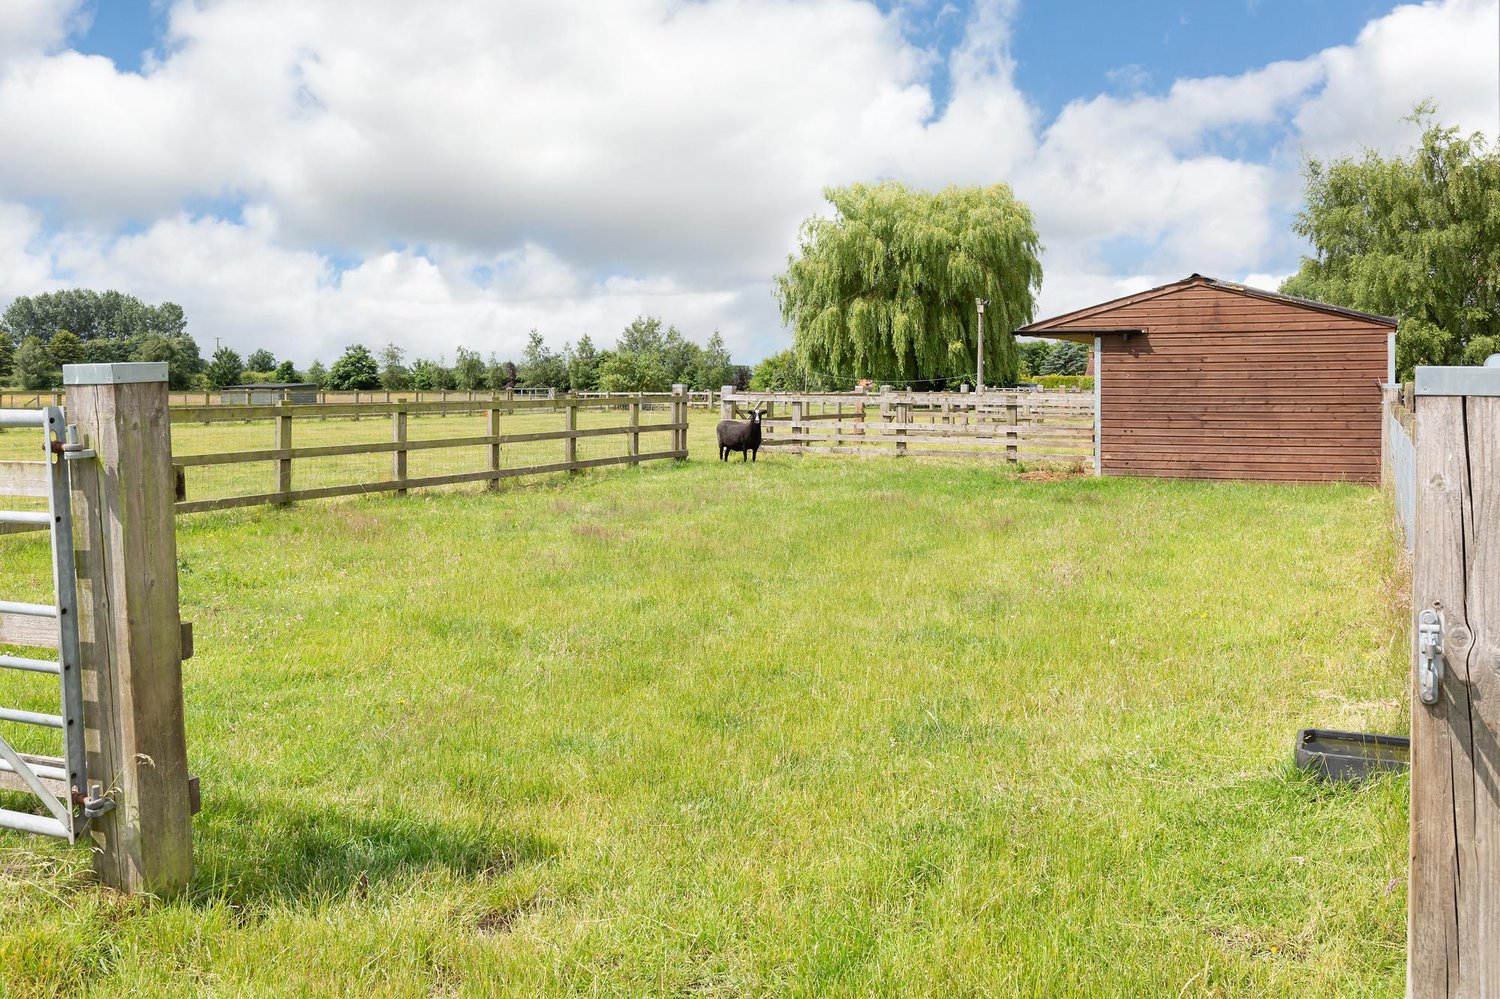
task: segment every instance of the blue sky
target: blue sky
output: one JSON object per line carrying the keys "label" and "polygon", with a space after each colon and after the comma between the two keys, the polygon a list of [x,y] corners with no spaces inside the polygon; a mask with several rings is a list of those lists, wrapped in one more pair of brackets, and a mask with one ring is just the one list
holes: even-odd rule
{"label": "blue sky", "polygon": [[1420,99],[1436,98],[1447,122],[1496,131],[1497,0],[1435,0],[1422,4],[1272,0],[1213,3],[894,0],[449,0],[428,6],[397,0],[29,0],[0,8],[0,132],[29,138],[0,148],[0,298],[75,284],[118,287],[185,305],[194,332],[249,349],[326,356],[354,338],[450,356],[457,345],[512,355],[533,326],[558,345],[586,333],[605,343],[638,312],[657,313],[698,337],[720,328],[739,357],[751,361],[788,344],[770,291],[804,217],[821,210],[824,185],[890,178],[922,186],[1007,182],[1033,209],[1046,250],[1039,315],[1062,311],[1198,271],[1272,286],[1294,269],[1304,248],[1290,232],[1303,157],[1405,149],[1415,134],[1400,118]]}

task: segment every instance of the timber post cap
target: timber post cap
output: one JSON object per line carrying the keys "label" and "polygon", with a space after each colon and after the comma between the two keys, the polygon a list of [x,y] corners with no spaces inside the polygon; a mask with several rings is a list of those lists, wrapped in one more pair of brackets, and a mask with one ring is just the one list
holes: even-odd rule
{"label": "timber post cap", "polygon": [[100,385],[163,382],[168,381],[168,366],[166,361],[128,362],[73,364],[63,366],[63,382],[65,386],[80,385]]}

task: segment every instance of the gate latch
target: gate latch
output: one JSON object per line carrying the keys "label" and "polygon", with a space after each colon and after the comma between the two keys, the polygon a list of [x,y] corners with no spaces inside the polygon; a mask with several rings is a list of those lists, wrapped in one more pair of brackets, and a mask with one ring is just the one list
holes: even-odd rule
{"label": "gate latch", "polygon": [[1418,654],[1420,659],[1418,682],[1420,700],[1427,705],[1436,704],[1444,670],[1443,639],[1443,620],[1440,612],[1430,608],[1422,611],[1418,618]]}

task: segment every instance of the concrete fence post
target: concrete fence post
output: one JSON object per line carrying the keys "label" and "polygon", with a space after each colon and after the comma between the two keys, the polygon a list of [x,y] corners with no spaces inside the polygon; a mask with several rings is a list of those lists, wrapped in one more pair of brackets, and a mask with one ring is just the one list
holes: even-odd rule
{"label": "concrete fence post", "polygon": [[91,824],[95,869],[104,884],[122,891],[172,895],[186,886],[192,874],[191,829],[192,800],[187,763],[182,684],[183,631],[179,615],[177,561],[166,363],[65,365],[66,414],[96,458],[79,461],[74,469],[75,539],[86,746],[89,773],[98,777],[115,806]]}

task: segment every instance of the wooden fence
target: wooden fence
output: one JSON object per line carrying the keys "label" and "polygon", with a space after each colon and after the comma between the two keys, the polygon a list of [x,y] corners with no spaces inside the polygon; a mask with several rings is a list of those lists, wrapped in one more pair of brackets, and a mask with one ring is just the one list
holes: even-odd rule
{"label": "wooden fence", "polygon": [[1095,452],[1094,398],[1087,394],[1001,391],[980,394],[882,391],[878,394],[814,394],[737,392],[725,386],[721,404],[722,419],[742,418],[752,409],[763,409],[763,446],[794,453],[956,457],[1016,461],[1060,461],[1093,464]]}
{"label": "wooden fence", "polygon": [[[314,399],[303,404],[350,404],[393,403],[404,400],[411,402],[458,402],[481,403],[545,400],[555,400],[570,395],[555,389],[518,387],[498,390],[317,390]],[[0,408],[33,409],[51,405],[64,405],[64,391],[0,391]],[[243,401],[225,401],[223,390],[169,392],[169,404],[174,407],[197,407],[217,405],[244,405]],[[296,390],[251,387],[228,394],[243,397],[248,390],[256,395],[281,396],[280,401],[298,402]],[[579,399],[618,399],[627,401],[642,393],[589,391],[575,393]],[[717,393],[712,391],[689,391],[689,405],[695,408],[712,408]]]}
{"label": "wooden fence", "polygon": [[[264,504],[283,504],[301,500],[486,481],[493,487],[506,478],[687,457],[687,397],[682,389],[669,394],[640,394],[587,399],[575,397],[501,401],[408,402],[247,406],[215,405],[171,408],[172,425],[258,423],[272,430],[269,446],[263,448],[177,453],[172,458],[177,480],[177,514]],[[298,462],[356,455],[388,455],[390,463],[385,477],[299,485]],[[255,464],[275,472],[271,488],[199,498],[194,495],[194,476],[209,469]],[[388,418],[391,430],[387,440],[299,445],[299,427],[339,419],[365,420]],[[409,435],[410,417],[477,415],[486,417],[482,433],[430,438]],[[473,467],[424,475],[408,475],[411,455],[451,449],[471,459]],[[536,460],[536,448],[527,448],[527,464],[502,465],[502,457],[508,447],[555,441],[560,447],[555,461]],[[506,432],[509,417],[561,414],[561,428]],[[579,457],[579,441],[605,439],[624,440],[624,453]],[[667,435],[659,448],[642,450],[642,436]],[[666,422],[642,423],[643,412],[664,411],[669,415]],[[601,425],[579,426],[580,414],[592,414]]]}

